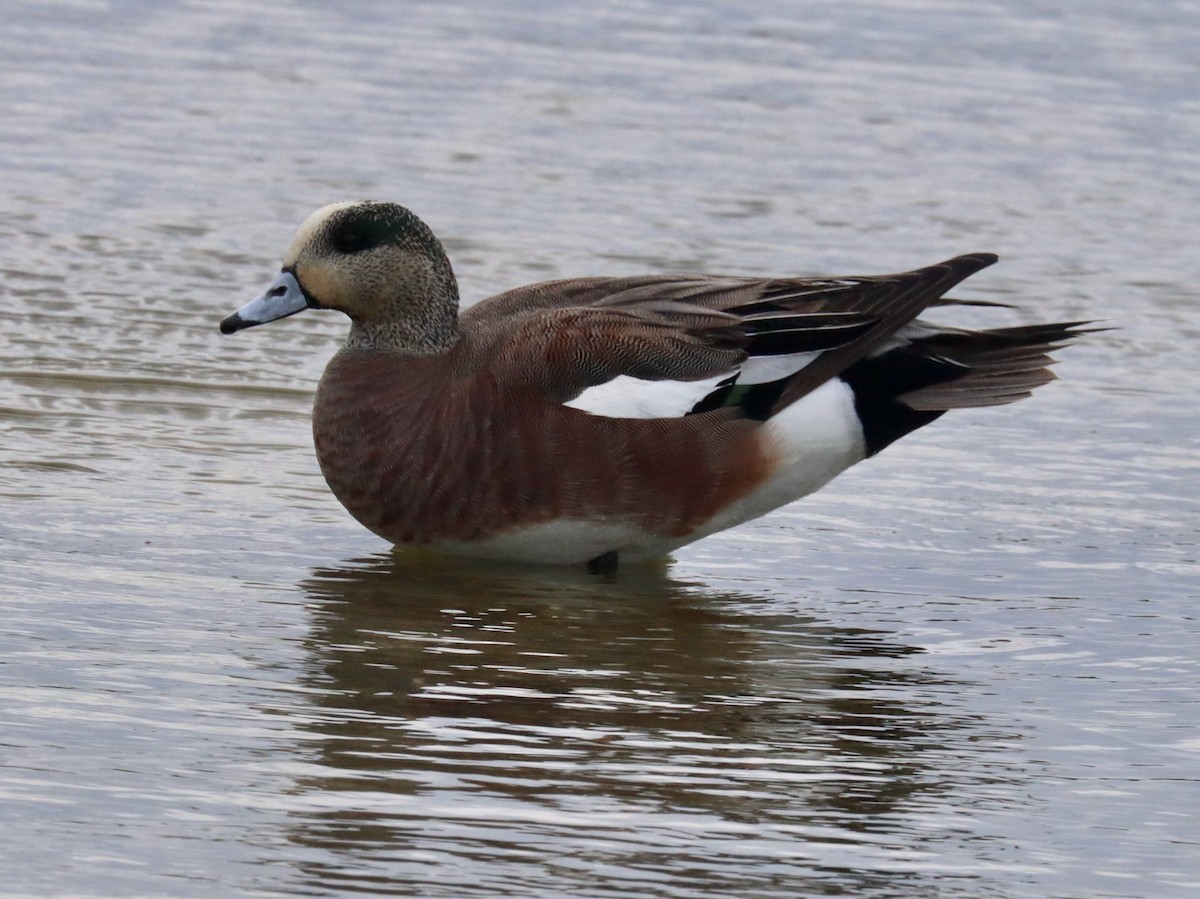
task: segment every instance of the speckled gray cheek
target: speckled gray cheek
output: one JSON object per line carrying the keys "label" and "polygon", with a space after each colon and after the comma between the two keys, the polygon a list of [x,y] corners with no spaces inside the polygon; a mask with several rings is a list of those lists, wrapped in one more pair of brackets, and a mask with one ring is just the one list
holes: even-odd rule
{"label": "speckled gray cheek", "polygon": [[407,254],[384,274],[380,272],[379,296],[380,308],[372,310],[372,314],[354,318],[346,346],[355,349],[381,349],[420,354],[443,352],[456,342],[458,335],[457,307],[458,299],[457,286],[448,262],[442,267],[425,255]]}

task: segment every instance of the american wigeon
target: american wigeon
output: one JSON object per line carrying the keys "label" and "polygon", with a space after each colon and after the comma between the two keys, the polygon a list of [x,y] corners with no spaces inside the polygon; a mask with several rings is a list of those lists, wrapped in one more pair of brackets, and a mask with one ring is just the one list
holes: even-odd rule
{"label": "american wigeon", "polygon": [[651,558],[768,512],[820,488],[845,469],[952,409],[1012,403],[1053,378],[1049,352],[1081,333],[1082,321],[975,331],[938,327],[916,319],[929,306],[954,303],[944,293],[997,258],[980,252],[901,274],[865,277],[781,278],[647,276],[561,280],[515,288],[460,312],[456,279],[440,241],[412,211],[391,203],[355,202],[327,206],[307,218],[288,249],[281,273],[263,294],[220,323],[226,334],[312,308],[340,310],[352,319],[348,339],[326,368],[314,401],[313,428],[319,464],[334,494],[358,521],[386,540],[452,553],[544,563],[610,563]]}

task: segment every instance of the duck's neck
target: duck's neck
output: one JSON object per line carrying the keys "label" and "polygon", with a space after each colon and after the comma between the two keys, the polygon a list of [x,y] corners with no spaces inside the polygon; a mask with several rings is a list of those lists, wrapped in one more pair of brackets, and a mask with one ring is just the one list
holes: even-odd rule
{"label": "duck's neck", "polygon": [[387,321],[383,322],[353,322],[344,348],[355,350],[369,350],[421,355],[431,355],[447,352],[458,340],[457,324],[453,323],[435,330],[413,329],[403,322]]}
{"label": "duck's neck", "polygon": [[446,295],[433,302],[425,302],[418,308],[406,303],[397,303],[392,313],[366,319],[354,319],[345,345],[347,349],[380,351],[420,355],[433,355],[447,352],[457,341],[460,333],[457,310],[457,296]]}

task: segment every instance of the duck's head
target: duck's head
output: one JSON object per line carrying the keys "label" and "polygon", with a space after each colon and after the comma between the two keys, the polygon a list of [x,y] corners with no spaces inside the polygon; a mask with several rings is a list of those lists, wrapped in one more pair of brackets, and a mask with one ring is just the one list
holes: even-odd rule
{"label": "duck's head", "polygon": [[411,352],[441,352],[454,343],[457,335],[458,289],[449,261],[439,240],[415,214],[398,204],[364,201],[337,203],[316,211],[302,224],[287,251],[280,274],[261,295],[221,322],[221,332],[227,334],[313,308],[340,310],[350,317],[353,323],[347,346],[369,349],[387,349]]}

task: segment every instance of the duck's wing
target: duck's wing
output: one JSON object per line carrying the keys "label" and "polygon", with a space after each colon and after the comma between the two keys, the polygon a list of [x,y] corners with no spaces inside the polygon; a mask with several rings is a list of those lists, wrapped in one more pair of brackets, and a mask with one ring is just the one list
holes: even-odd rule
{"label": "duck's wing", "polygon": [[883,346],[902,328],[961,280],[996,260],[991,254],[971,254],[906,273],[862,277],[763,279],[700,277],[591,278],[533,284],[489,299],[464,312],[463,325],[487,357],[489,374],[508,384],[535,384],[563,403],[577,400],[584,391],[622,378],[693,383],[697,389],[672,393],[669,401],[644,404],[647,417],[702,411],[709,394],[751,384],[773,383],[769,405],[758,412],[767,418]]}

